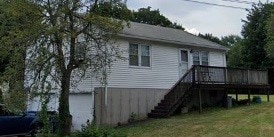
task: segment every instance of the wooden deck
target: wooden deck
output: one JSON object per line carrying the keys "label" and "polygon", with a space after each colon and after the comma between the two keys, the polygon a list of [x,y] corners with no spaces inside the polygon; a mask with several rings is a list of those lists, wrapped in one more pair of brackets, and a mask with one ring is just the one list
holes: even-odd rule
{"label": "wooden deck", "polygon": [[245,94],[271,94],[269,80],[268,75],[268,71],[266,70],[260,70],[242,69],[230,68],[222,67],[200,66],[196,66],[194,67],[195,75],[193,81],[196,85],[198,87],[202,89],[220,89],[227,90],[227,92],[231,94],[235,93],[236,89],[238,93]]}
{"label": "wooden deck", "polygon": [[259,70],[243,69],[229,68],[223,67],[203,66],[199,65],[201,66],[193,66],[191,70],[192,72],[193,73],[187,75],[187,78],[188,77],[186,81],[180,81],[182,82],[193,83],[197,85],[202,85],[203,87],[207,86],[210,87],[214,87],[235,88],[260,88],[264,87],[265,88],[269,88],[268,77],[268,71],[266,70]]}
{"label": "wooden deck", "polygon": [[268,95],[269,100],[269,94],[271,94],[269,81],[268,74],[268,70],[262,70],[242,69],[222,67],[206,66],[199,65],[197,66],[192,66],[192,68],[178,80],[161,101],[148,115],[150,117],[157,117],[155,118],[163,117],[167,117],[174,113],[177,108],[181,107],[186,105],[190,95],[196,90],[198,90],[199,97],[200,113],[202,109],[202,99],[201,95],[203,90],[217,90],[224,91],[226,95],[229,93],[238,95],[239,94],[248,94],[249,100],[251,94],[264,94]]}

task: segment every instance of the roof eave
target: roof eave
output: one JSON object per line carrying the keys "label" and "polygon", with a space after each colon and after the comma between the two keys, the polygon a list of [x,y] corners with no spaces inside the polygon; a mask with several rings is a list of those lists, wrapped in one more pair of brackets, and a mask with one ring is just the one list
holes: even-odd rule
{"label": "roof eave", "polygon": [[194,43],[190,43],[178,41],[169,40],[156,38],[147,37],[136,35],[129,34],[123,33],[119,33],[118,36],[127,38],[142,39],[152,41],[154,41],[168,43],[182,45],[187,45],[197,47],[207,48],[211,49],[220,50],[227,52],[228,50],[229,49],[223,46],[225,48],[213,47],[208,47],[212,45],[206,45]]}

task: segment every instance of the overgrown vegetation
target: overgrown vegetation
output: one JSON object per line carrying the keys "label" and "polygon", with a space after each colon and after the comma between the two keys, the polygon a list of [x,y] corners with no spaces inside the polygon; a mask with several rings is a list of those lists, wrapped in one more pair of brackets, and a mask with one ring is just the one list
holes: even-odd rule
{"label": "overgrown vegetation", "polygon": [[136,113],[132,112],[131,113],[129,116],[128,122],[130,123],[135,121],[138,120],[138,117]]}
{"label": "overgrown vegetation", "polygon": [[126,134],[113,128],[109,127],[99,127],[92,123],[87,123],[87,125],[83,126],[82,125],[82,130],[80,131],[78,131],[72,134],[71,137],[126,137]]}

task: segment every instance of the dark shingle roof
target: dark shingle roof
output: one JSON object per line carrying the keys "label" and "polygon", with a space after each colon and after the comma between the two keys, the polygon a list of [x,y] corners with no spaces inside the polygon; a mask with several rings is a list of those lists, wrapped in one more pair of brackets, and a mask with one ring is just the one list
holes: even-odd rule
{"label": "dark shingle roof", "polygon": [[130,22],[130,27],[125,27],[121,33],[119,35],[124,37],[133,38],[144,39],[148,40],[164,42],[177,44],[182,45],[187,45],[191,46],[208,48],[215,49],[223,50],[227,50],[227,48],[219,44],[210,41],[199,37],[189,33],[188,32],[176,29],[157,26],[145,24],[140,23]]}

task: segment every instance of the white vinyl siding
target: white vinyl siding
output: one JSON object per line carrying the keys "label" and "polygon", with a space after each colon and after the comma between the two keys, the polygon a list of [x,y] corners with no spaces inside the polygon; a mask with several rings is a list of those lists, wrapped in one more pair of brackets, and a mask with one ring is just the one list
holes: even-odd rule
{"label": "white vinyl siding", "polygon": [[[110,71],[111,71],[108,81],[108,87],[127,88],[149,88],[164,89],[168,89],[173,86],[173,85],[179,78],[178,47],[161,44],[149,44],[150,49],[151,61],[150,67],[129,67],[129,60],[119,60],[114,63]],[[94,78],[90,82],[90,78],[80,82],[89,87],[87,83],[91,83],[95,87],[101,87],[100,83]],[[118,44],[122,51],[129,51],[129,42],[120,40]],[[78,89],[84,89],[89,90],[80,84],[79,83]],[[125,52],[122,56],[127,58],[129,57],[129,53]]]}
{"label": "white vinyl siding", "polygon": [[215,66],[226,67],[225,56],[225,54],[221,52],[209,52],[209,54],[210,60],[209,58],[210,62],[210,66]]}
{"label": "white vinyl siding", "polygon": [[[126,60],[119,60],[113,63],[110,75],[108,79],[108,87],[123,88],[149,88],[164,89],[168,89],[173,86],[175,82],[179,79],[179,50],[182,48],[172,45],[155,43],[151,43],[141,42],[150,45],[150,56],[151,60],[150,67],[143,67],[137,66],[131,67],[129,64],[129,59]],[[221,66],[221,67],[225,66],[225,56],[224,52],[216,51],[207,51],[208,55],[209,66]],[[94,78],[89,77],[83,80],[82,81],[74,91],[76,92],[80,91],[85,92],[85,91],[89,92],[95,87],[101,87],[101,84]],[[117,44],[118,44],[122,51],[129,51],[129,46],[130,42],[126,41],[119,40]],[[190,53],[189,64],[189,69],[193,64],[193,53]],[[126,58],[129,58],[129,52],[124,52],[122,56]],[[184,49],[187,49],[185,46]]]}
{"label": "white vinyl siding", "polygon": [[[151,44],[150,49],[151,53],[151,67],[146,69],[141,68],[129,67],[128,66],[129,63],[127,59],[126,61],[121,60],[117,61],[113,66],[109,78],[109,87],[114,87],[137,88],[151,88],[168,89],[177,81],[179,77],[178,60],[178,47],[173,47],[166,45]],[[128,42],[123,41],[120,46],[124,50],[128,49]],[[125,53],[124,56],[128,58],[128,53]]]}

